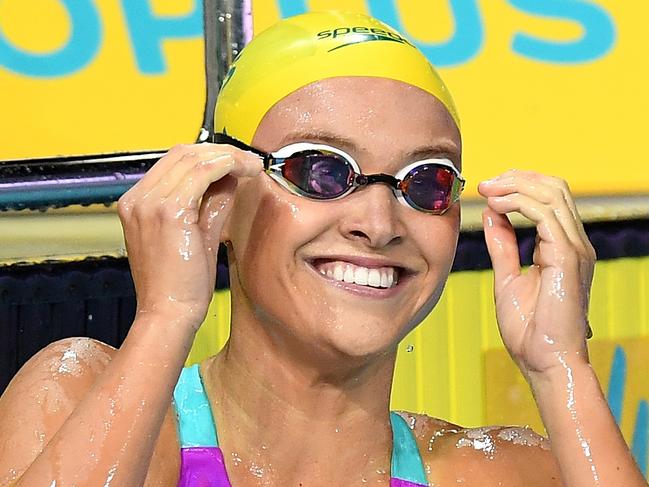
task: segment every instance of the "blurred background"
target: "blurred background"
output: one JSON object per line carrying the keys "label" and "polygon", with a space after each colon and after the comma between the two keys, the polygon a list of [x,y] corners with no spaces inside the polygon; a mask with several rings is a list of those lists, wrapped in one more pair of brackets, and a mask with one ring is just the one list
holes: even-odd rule
{"label": "blurred background", "polygon": [[[528,425],[543,433],[543,428],[524,380],[503,350],[494,316],[490,266],[479,222],[478,182],[511,168],[529,169],[562,177],[569,182],[598,255],[590,315],[592,329],[591,357],[615,415],[643,471],[647,473],[649,421],[649,239],[649,161],[645,147],[649,125],[649,62],[646,56],[649,3],[596,0],[252,0],[255,33],[281,18],[311,10],[340,9],[369,13],[392,25],[413,41],[439,69],[459,106],[465,147],[464,172],[468,185],[463,202],[463,227],[456,262],[443,299],[423,325],[402,342],[393,394],[393,407],[422,412],[470,427],[494,423]],[[0,161],[71,155],[108,154],[165,149],[175,144],[194,142],[201,124],[205,97],[202,2],[195,0],[0,0]],[[41,209],[0,211],[0,392],[20,366],[47,343],[66,336],[88,335],[118,346],[128,330],[135,309],[134,293],[114,204],[56,207],[45,202]],[[222,260],[217,288],[206,324],[200,332],[188,361],[197,361],[218,350],[227,338],[229,317],[227,270]],[[522,261],[530,263],[535,230],[516,218]]]}

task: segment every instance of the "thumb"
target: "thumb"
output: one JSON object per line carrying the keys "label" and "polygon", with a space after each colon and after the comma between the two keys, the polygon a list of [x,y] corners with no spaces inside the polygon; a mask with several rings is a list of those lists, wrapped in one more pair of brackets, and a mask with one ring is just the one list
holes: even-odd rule
{"label": "thumb", "polygon": [[509,282],[520,274],[520,260],[517,242],[513,227],[506,215],[498,213],[487,207],[483,212],[482,217],[486,244],[491,259],[494,272],[495,286],[495,291],[499,291]]}
{"label": "thumb", "polygon": [[222,235],[223,228],[226,220],[232,208],[234,197],[234,191],[237,186],[237,178],[230,176],[226,176],[212,183],[206,191],[202,199],[200,207],[198,224],[204,237],[208,251],[216,260],[216,255]]}

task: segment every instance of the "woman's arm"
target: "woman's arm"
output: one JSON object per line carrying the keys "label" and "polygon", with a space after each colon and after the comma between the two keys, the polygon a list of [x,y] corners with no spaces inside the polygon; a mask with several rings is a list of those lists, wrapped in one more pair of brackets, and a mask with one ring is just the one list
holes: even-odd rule
{"label": "woman's arm", "polygon": [[631,487],[647,485],[638,468],[623,438],[611,413],[597,378],[591,366],[580,355],[566,355],[557,356],[558,366],[539,377],[532,375],[530,383],[543,421],[552,444],[552,450],[558,460],[566,486],[594,485]]}
{"label": "woman's arm", "polygon": [[[598,381],[589,364],[586,341],[589,331],[587,316],[589,294],[596,254],[585,233],[567,184],[563,180],[525,171],[509,171],[494,179],[481,183],[478,191],[487,198],[488,207],[483,214],[486,239],[494,270],[496,309],[500,332],[505,346],[531,386],[549,436],[566,487],[607,486],[643,487],[647,485],[637,467],[608,408]],[[532,266],[524,273],[520,267],[516,238],[511,224],[505,214],[517,211],[534,222],[538,231]]]}
{"label": "woman's arm", "polygon": [[[263,169],[259,158],[238,149],[210,144],[175,147],[149,171],[142,180],[120,199],[119,208],[138,300],[137,316],[124,343],[57,430],[47,432],[48,442],[36,451],[17,451],[6,460],[0,458],[0,476],[7,472],[21,486],[58,485],[100,485],[123,486],[142,485],[146,477],[154,447],[171,400],[174,387],[196,332],[204,318],[213,292],[216,275],[216,257],[223,224],[230,208],[236,181],[233,177],[255,176]],[[25,436],[35,436],[36,430],[29,426],[15,431],[8,422],[20,412],[28,398],[14,393],[11,385],[1,399],[0,431],[6,430],[14,433],[0,438],[0,451],[22,444]],[[60,380],[65,370],[35,370],[27,373],[34,381],[27,386],[29,390],[41,389]],[[21,472],[17,478],[11,470]]]}

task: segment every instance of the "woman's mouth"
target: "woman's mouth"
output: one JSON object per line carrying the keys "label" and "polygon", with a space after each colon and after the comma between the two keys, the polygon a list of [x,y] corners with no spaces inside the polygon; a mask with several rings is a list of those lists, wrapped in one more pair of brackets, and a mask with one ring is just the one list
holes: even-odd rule
{"label": "woman's mouth", "polygon": [[386,267],[372,268],[356,265],[349,262],[339,261],[329,261],[313,265],[320,274],[336,281],[349,283],[376,288],[390,288],[394,286],[398,283],[398,271],[392,267]]}
{"label": "woman's mouth", "polygon": [[345,259],[318,258],[309,262],[309,266],[322,277],[337,287],[351,292],[358,295],[377,297],[385,297],[393,295],[396,291],[399,284],[405,276],[405,268],[387,265],[376,262],[371,262],[371,259],[355,259],[355,263]]}

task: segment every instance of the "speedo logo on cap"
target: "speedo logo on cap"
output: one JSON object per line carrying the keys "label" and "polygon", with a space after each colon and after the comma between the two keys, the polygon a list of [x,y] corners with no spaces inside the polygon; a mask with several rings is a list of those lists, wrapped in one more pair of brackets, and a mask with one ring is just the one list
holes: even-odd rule
{"label": "speedo logo on cap", "polygon": [[340,38],[344,43],[328,50],[328,52],[355,44],[374,41],[388,41],[411,45],[409,41],[396,33],[384,29],[358,26],[354,27],[340,27],[333,29],[322,31],[317,33],[318,40],[327,39],[327,38],[334,39]]}

